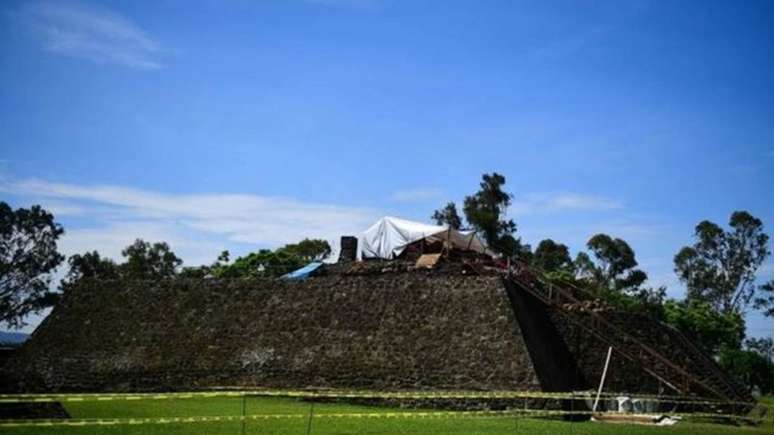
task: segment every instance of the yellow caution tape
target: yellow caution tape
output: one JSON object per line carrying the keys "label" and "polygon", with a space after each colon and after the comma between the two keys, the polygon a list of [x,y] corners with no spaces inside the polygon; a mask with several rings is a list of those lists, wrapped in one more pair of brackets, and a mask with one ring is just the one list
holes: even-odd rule
{"label": "yellow caution tape", "polygon": [[[491,411],[435,411],[360,413],[324,413],[314,414],[312,418],[317,419],[374,419],[439,418],[481,418],[504,417],[540,417],[570,415],[587,415],[591,414],[595,416],[614,415],[618,416],[659,417],[665,414],[630,414],[610,412],[571,411],[523,409],[519,410]],[[91,419],[23,420],[0,420],[0,427],[55,426],[93,426],[126,425],[168,424],[191,423],[270,420],[285,419],[302,419],[309,418],[310,414],[253,414],[242,416],[200,416],[178,417],[136,418]],[[724,418],[760,422],[761,420],[748,417],[724,414],[699,413],[693,414],[677,413],[668,416],[716,418]]]}
{"label": "yellow caution tape", "polygon": [[[211,398],[271,397],[353,399],[382,399],[423,400],[474,399],[487,400],[510,399],[535,399],[560,400],[564,399],[581,400],[593,397],[593,393],[588,392],[561,393],[530,391],[407,391],[392,392],[351,390],[323,390],[319,391],[301,390],[215,390],[213,391],[157,393],[87,393],[65,394],[0,394],[0,403],[74,402],[88,401],[137,400],[157,400]],[[708,398],[642,395],[623,393],[607,393],[599,396],[606,399],[622,396],[628,396],[643,400],[664,403],[708,405],[718,406],[723,405],[741,405],[750,406],[751,402],[713,400]]]}

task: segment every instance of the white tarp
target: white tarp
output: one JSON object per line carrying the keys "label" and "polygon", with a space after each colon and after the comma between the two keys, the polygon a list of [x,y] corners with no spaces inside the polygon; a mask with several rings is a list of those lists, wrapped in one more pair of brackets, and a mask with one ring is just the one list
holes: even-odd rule
{"label": "white tarp", "polygon": [[359,241],[359,256],[363,258],[373,258],[392,259],[400,255],[410,243],[426,238],[429,242],[445,241],[455,248],[477,251],[483,253],[487,252],[485,245],[473,232],[464,232],[451,229],[447,226],[430,225],[392,217],[383,217],[363,233]]}

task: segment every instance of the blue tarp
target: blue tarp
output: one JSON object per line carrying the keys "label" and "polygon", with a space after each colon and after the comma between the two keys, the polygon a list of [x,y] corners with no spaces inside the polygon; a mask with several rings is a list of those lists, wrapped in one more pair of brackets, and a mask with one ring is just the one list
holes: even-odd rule
{"label": "blue tarp", "polygon": [[299,280],[304,280],[308,278],[314,272],[324,264],[321,262],[312,262],[303,267],[299,269],[284,275],[280,278],[286,279]]}

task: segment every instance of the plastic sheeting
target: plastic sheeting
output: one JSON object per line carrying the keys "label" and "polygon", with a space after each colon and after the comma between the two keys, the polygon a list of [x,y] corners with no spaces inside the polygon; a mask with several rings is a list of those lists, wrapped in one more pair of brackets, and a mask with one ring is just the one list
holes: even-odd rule
{"label": "plastic sheeting", "polygon": [[487,249],[481,240],[472,232],[464,232],[451,229],[447,226],[430,225],[392,217],[383,217],[363,233],[359,241],[359,253],[361,258],[373,258],[392,259],[400,255],[408,245],[419,240],[426,239],[430,242],[443,241],[458,249],[471,250],[487,254]]}
{"label": "plastic sheeting", "polygon": [[286,279],[295,280],[304,280],[308,278],[318,269],[324,264],[320,262],[312,262],[301,268],[284,275],[280,278]]}

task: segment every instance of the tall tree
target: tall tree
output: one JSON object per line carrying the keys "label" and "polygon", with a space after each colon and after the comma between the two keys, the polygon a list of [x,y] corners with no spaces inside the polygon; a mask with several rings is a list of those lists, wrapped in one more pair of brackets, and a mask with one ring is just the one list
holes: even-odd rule
{"label": "tall tree", "polygon": [[115,262],[108,258],[102,257],[96,250],[82,254],[76,254],[69,257],[68,262],[70,268],[67,274],[60,284],[60,289],[64,292],[77,285],[82,279],[98,279],[107,280],[120,278],[119,267]]}
{"label": "tall tree", "polygon": [[506,182],[505,177],[497,173],[483,174],[479,191],[472,195],[465,197],[463,209],[466,219],[470,226],[483,236],[489,247],[496,252],[507,256],[522,255],[526,249],[514,235],[517,229],[515,221],[507,218],[507,209],[511,202],[512,195],[502,190]]}
{"label": "tall tree", "polygon": [[439,225],[446,225],[455,230],[460,230],[462,227],[462,220],[458,213],[455,202],[449,202],[441,209],[435,210],[431,218]]}
{"label": "tall tree", "polygon": [[647,274],[641,270],[636,269],[637,263],[634,252],[627,242],[619,238],[613,238],[605,234],[596,234],[587,243],[587,248],[594,255],[595,261],[585,253],[579,253],[575,262],[580,277],[593,281],[595,285],[619,292],[631,292],[639,288],[647,279]]}
{"label": "tall tree", "polygon": [[39,311],[55,302],[56,298],[54,293],[48,291],[52,272],[65,258],[57,252],[57,241],[64,231],[60,225],[54,221],[53,215],[36,204],[29,209],[21,208],[14,210],[5,202],[0,202],[0,323],[5,323],[13,327],[20,327],[24,325],[23,319],[28,314]]}
{"label": "tall tree", "polygon": [[570,256],[568,247],[562,243],[557,243],[550,239],[545,239],[539,243],[535,251],[532,259],[532,263],[539,268],[547,272],[570,271],[574,270],[574,264]]}
{"label": "tall tree", "polygon": [[675,270],[679,278],[687,286],[687,299],[705,301],[720,313],[743,312],[754,300],[757,293],[760,297],[755,306],[764,309],[771,306],[773,300],[760,295],[771,295],[771,289],[763,288],[758,292],[755,284],[756,272],[770,253],[768,249],[768,235],[764,233],[762,221],[745,211],[737,211],[732,214],[729,222],[730,230],[726,231],[713,222],[703,221],[695,227],[695,244],[682,248],[674,258]]}
{"label": "tall tree", "polygon": [[666,287],[652,288],[644,285],[648,278],[645,272],[636,268],[638,264],[633,250],[624,240],[603,234],[597,234],[588,241],[587,247],[594,257],[594,260],[586,253],[582,252],[578,254],[575,261],[576,273],[577,278],[586,283],[591,289],[623,309],[646,310],[652,315],[659,318],[663,316],[662,304],[666,296]]}
{"label": "tall tree", "polygon": [[134,243],[123,250],[122,255],[126,258],[126,262],[121,265],[122,274],[126,277],[132,279],[157,279],[170,278],[175,276],[178,267],[182,264],[182,260],[174,254],[167,243],[163,242],[153,243],[146,242],[141,239],[137,239]]}

